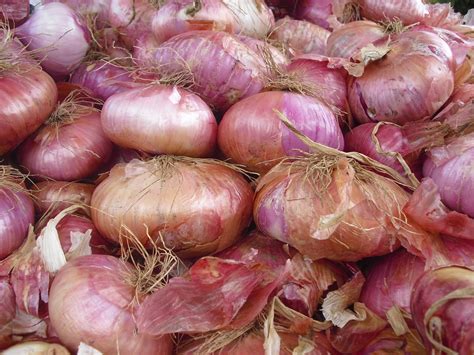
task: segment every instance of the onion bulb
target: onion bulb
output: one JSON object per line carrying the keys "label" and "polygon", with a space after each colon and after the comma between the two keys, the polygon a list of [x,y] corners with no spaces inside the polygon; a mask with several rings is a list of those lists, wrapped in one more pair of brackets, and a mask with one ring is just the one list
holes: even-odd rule
{"label": "onion bulb", "polygon": [[22,342],[18,344],[12,346],[2,351],[2,354],[7,355],[26,355],[24,354],[33,355],[41,355],[45,354],[64,355],[70,355],[70,352],[63,346],[59,344],[45,342],[39,341],[28,341],[26,342]]}
{"label": "onion bulb", "polygon": [[217,136],[217,122],[211,110],[201,98],[190,92],[176,86],[149,85],[113,95],[106,101],[101,114],[102,126],[106,135],[115,143],[123,147],[136,149],[149,153],[170,154],[197,157],[204,157],[211,156],[215,148]]}
{"label": "onion bulb", "polygon": [[230,10],[236,19],[238,26],[238,33],[255,38],[264,39],[273,26],[274,24],[274,17],[272,12],[268,6],[266,5],[264,0],[221,0]]}
{"label": "onion bulb", "polygon": [[362,16],[370,20],[379,21],[387,21],[400,20],[405,25],[410,25],[418,22],[422,22],[424,18],[429,15],[428,7],[423,0],[395,0],[387,2],[386,1],[370,0],[357,0],[357,2],[360,6]]}
{"label": "onion bulb", "polygon": [[102,28],[106,26],[108,21],[108,12],[110,0],[42,0],[42,3],[45,4],[53,2],[60,2],[67,5],[71,8],[76,12],[87,18],[93,18],[94,24],[97,28]]}
{"label": "onion bulb", "polygon": [[134,160],[126,164],[117,164],[111,171],[108,177],[96,188],[92,197],[92,218],[95,225],[102,235],[116,242],[120,242],[122,235],[132,234],[145,246],[149,246],[150,238],[159,244],[163,241],[166,246],[172,249],[182,257],[192,257],[206,255],[219,251],[233,244],[250,222],[253,197],[253,189],[238,172],[230,168],[224,163],[211,160],[169,156],[160,156],[146,162]]}

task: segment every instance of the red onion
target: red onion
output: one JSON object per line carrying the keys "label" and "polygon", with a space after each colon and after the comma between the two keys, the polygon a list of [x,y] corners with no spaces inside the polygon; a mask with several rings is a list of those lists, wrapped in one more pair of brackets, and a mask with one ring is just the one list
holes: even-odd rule
{"label": "red onion", "polygon": [[36,211],[40,216],[48,212],[53,216],[71,205],[77,204],[89,208],[91,199],[95,186],[91,184],[59,181],[44,181],[36,184],[32,190],[32,193],[35,198]]}
{"label": "red onion", "polygon": [[108,160],[112,150],[112,144],[105,135],[101,127],[100,114],[92,108],[75,103],[73,96],[71,100],[67,100],[58,106],[57,110],[52,114],[47,123],[21,145],[17,152],[17,156],[19,163],[31,172],[42,178],[70,181],[86,178],[96,172],[100,166]]}
{"label": "red onion", "polygon": [[26,238],[28,230],[30,224],[34,224],[34,207],[33,202],[29,196],[27,191],[23,185],[21,174],[15,169],[9,166],[0,165],[0,261],[8,256],[20,246]]}
{"label": "red onion", "polygon": [[92,345],[98,350],[104,353],[143,354],[171,355],[173,347],[171,337],[152,337],[142,333],[136,334],[135,316],[139,301],[135,288],[128,283],[134,271],[131,265],[114,257],[102,255],[90,255],[76,258],[65,265],[56,276],[51,286],[49,302],[49,315],[52,324],[62,343],[72,349],[77,349],[81,341]]}
{"label": "red onion", "polygon": [[93,96],[105,101],[106,99],[114,94],[128,90],[137,86],[131,73],[122,67],[103,60],[99,60],[91,63],[83,63],[73,73],[70,80],[72,83],[80,85],[90,90]]}
{"label": "red onion", "polygon": [[[355,171],[350,162],[341,155],[332,155],[318,154],[288,162],[274,168],[259,181],[254,208],[254,219],[260,231],[294,247],[304,255],[314,260],[325,258],[332,260],[356,261],[366,257],[387,254],[397,249],[399,245],[397,239],[398,234],[414,229],[406,223],[399,225],[402,217],[400,209],[408,200],[409,195],[400,187],[388,179],[364,169]],[[359,174],[369,174],[362,179]]]}
{"label": "red onion", "polygon": [[46,71],[56,79],[63,78],[74,70],[84,58],[89,48],[89,44],[91,40],[89,32],[83,20],[69,7],[61,3],[50,3],[38,7],[28,21],[15,30],[16,33],[29,50],[34,50],[37,58],[41,60],[41,64],[45,71]]}
{"label": "red onion", "polygon": [[59,2],[67,5],[75,11],[86,17],[92,17],[94,21],[94,25],[99,28],[102,28],[106,26],[108,21],[108,12],[110,0],[42,0],[42,3],[45,4],[53,2]]}
{"label": "red onion", "polygon": [[238,33],[256,38],[264,39],[273,26],[274,24],[274,17],[272,12],[265,3],[264,0],[254,0],[250,1],[246,0],[221,0],[233,13],[237,21],[238,27]]}
{"label": "red onion", "polygon": [[388,354],[425,354],[426,350],[417,335],[416,330],[412,330],[412,332],[401,336],[396,335],[391,327],[387,327],[381,332],[362,350],[357,353],[359,355]]}
{"label": "red onion", "polygon": [[410,314],[410,299],[412,290],[416,281],[424,271],[424,261],[415,256],[402,249],[391,254],[372,261],[366,274],[366,281],[361,292],[360,301],[382,318],[386,318],[388,310],[395,306]]}
{"label": "red onion", "polygon": [[161,43],[180,33],[196,30],[202,30],[223,31],[231,33],[237,32],[237,26],[236,19],[231,9],[226,6],[223,1],[217,0],[202,0],[198,1],[190,0],[169,0],[157,11],[153,17],[151,28],[158,42]]}
{"label": "red onion", "polygon": [[161,156],[146,162],[134,160],[127,164],[118,164],[111,171],[108,177],[95,190],[92,199],[92,219],[101,235],[115,241],[120,241],[120,233],[131,233],[145,245],[149,244],[148,234],[154,240],[160,243],[160,234],[165,244],[183,257],[206,255],[219,251],[233,244],[250,222],[253,192],[250,186],[241,175],[221,162],[210,160],[168,156]]}
{"label": "red onion", "polygon": [[332,6],[333,0],[301,0],[297,2],[295,13],[296,18],[305,20],[315,24],[329,30],[330,26],[328,19],[332,14]]}
{"label": "red onion", "polygon": [[256,39],[252,37],[241,35],[237,35],[238,39],[247,46],[261,56],[271,55],[272,61],[277,65],[284,66],[288,64],[289,60],[287,56],[281,51],[277,48],[265,41]]}
{"label": "red onion", "polygon": [[374,121],[387,121],[401,124],[430,117],[445,103],[453,92],[454,82],[453,70],[454,66],[452,52],[447,43],[433,33],[422,31],[409,32],[399,34],[395,41],[391,43],[390,50],[383,59],[368,64],[362,76],[352,79],[349,84],[349,100],[352,113],[362,123]]}
{"label": "red onion", "polygon": [[251,171],[266,172],[286,156],[296,156],[301,155],[303,151],[309,151],[307,145],[301,142],[284,124],[280,119],[278,112],[285,115],[300,131],[319,143],[338,149],[343,149],[343,137],[335,116],[329,107],[316,98],[289,92],[277,91],[271,91],[258,94],[242,100],[231,107],[225,114],[219,126],[218,139],[219,147],[225,155],[240,164],[245,164]]}
{"label": "red onion", "polygon": [[66,82],[57,82],[56,84],[58,92],[58,104],[64,102],[71,95],[71,93],[75,91],[75,95],[85,102],[90,101],[90,105],[89,106],[93,107],[96,103],[91,94],[88,90],[79,85],[73,84]]}
{"label": "red onion", "polygon": [[6,20],[12,24],[18,25],[25,21],[28,17],[30,12],[30,5],[28,0],[3,0],[2,3],[2,8],[0,14],[0,21],[4,22]]}
{"label": "red onion", "polygon": [[277,21],[271,34],[271,38],[287,46],[298,54],[305,53],[314,53],[323,55],[326,54],[326,45],[330,32],[323,28],[309,22],[296,20],[287,17]]}
{"label": "red onion", "polygon": [[356,0],[360,6],[362,16],[370,20],[379,21],[392,21],[396,19],[400,20],[405,25],[410,25],[418,22],[422,22],[429,14],[428,8],[423,0],[395,0],[387,2],[388,1],[368,0]]}
{"label": "red onion", "polygon": [[327,55],[331,57],[335,57],[350,58],[357,54],[362,48],[386,36],[384,28],[380,25],[374,22],[368,21],[354,21],[356,22],[351,22],[342,26],[331,33],[327,40]]}
{"label": "red onion", "polygon": [[101,114],[102,126],[106,135],[115,143],[123,147],[135,149],[150,153],[182,155],[194,157],[202,157],[211,156],[215,148],[217,136],[217,122],[211,110],[201,98],[194,94],[176,86],[151,85],[134,89],[113,95],[106,101]]}
{"label": "red onion", "polygon": [[427,154],[427,159],[423,166],[423,176],[432,178],[438,187],[443,203],[453,210],[466,214],[474,219],[474,203],[471,198],[471,191],[474,191],[474,173],[471,168],[472,160],[474,157],[474,133],[469,134],[456,138],[444,146],[433,148]]}
{"label": "red onion", "polygon": [[204,99],[206,103],[220,110],[224,110],[241,99],[260,92],[265,84],[265,65],[262,58],[232,35],[223,32],[203,31],[192,31],[175,36],[154,51],[152,65],[158,67],[164,77],[169,76],[174,77],[181,74],[186,78],[188,74],[192,74],[193,80],[192,89]]}
{"label": "red onion", "polygon": [[474,348],[474,271],[458,267],[448,267],[426,272],[415,284],[411,300],[411,312],[417,328],[422,336],[429,351],[450,354],[471,354]]}

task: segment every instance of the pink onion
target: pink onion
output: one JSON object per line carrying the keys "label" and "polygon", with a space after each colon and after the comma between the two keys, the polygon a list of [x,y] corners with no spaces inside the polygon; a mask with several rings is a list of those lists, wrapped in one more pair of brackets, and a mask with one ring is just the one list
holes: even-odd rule
{"label": "pink onion", "polygon": [[176,86],[151,85],[134,89],[113,95],[106,101],[101,114],[102,126],[106,135],[115,143],[123,147],[135,149],[150,153],[182,155],[194,157],[206,157],[211,156],[215,148],[217,136],[217,122],[211,110],[201,98],[194,94]]}
{"label": "pink onion", "polygon": [[387,121],[402,124],[409,122],[431,117],[448,99],[453,92],[454,84],[453,70],[454,66],[452,52],[447,43],[433,33],[422,31],[408,31],[399,35],[395,41],[391,43],[390,50],[383,59],[368,64],[362,76],[354,78],[349,82],[349,101],[352,113],[362,123],[374,121]]}
{"label": "pink onion", "polygon": [[274,17],[272,12],[268,6],[266,5],[264,0],[221,0],[233,13],[237,21],[238,27],[238,33],[255,38],[264,39],[274,25]]}
{"label": "pink onion", "polygon": [[395,306],[410,314],[410,299],[413,286],[424,270],[425,265],[422,259],[410,254],[406,251],[402,249],[398,251],[372,261],[366,273],[366,280],[360,297],[360,301],[382,318],[386,318],[388,310]]}
{"label": "pink onion", "polygon": [[108,160],[112,150],[112,144],[105,135],[102,129],[100,121],[100,114],[89,107],[79,105],[75,106],[74,102],[66,102],[61,104],[45,125],[23,143],[17,151],[18,162],[32,173],[42,178],[49,178],[57,180],[71,181],[85,178],[92,175],[104,163]]}
{"label": "pink onion", "polygon": [[371,43],[372,43],[386,36],[384,28],[380,25],[374,22],[368,21],[356,21],[345,24],[331,33],[327,40],[327,55],[331,57],[335,57],[350,58],[357,54],[359,50]]}
{"label": "pink onion", "polygon": [[335,116],[329,107],[316,98],[289,92],[277,91],[271,91],[258,94],[242,100],[231,107],[225,114],[219,126],[218,139],[219,146],[223,153],[237,163],[246,165],[251,171],[265,172],[275,165],[284,157],[301,155],[301,151],[309,151],[308,147],[297,138],[284,124],[279,117],[278,112],[286,116],[295,126],[300,131],[319,143],[338,149],[343,149],[343,137]]}
{"label": "pink onion", "polygon": [[30,224],[34,224],[34,206],[32,201],[23,185],[21,174],[15,169],[9,166],[0,165],[0,261],[8,256],[20,246],[26,238],[28,230]]}
{"label": "pink onion", "polygon": [[296,18],[305,20],[315,24],[326,29],[330,29],[330,25],[328,19],[332,14],[332,4],[333,0],[301,0],[297,2],[295,13]]}
{"label": "pink onion", "polygon": [[252,50],[239,41],[238,38],[224,32],[202,31],[192,31],[175,36],[155,50],[152,61],[149,65],[158,67],[164,77],[182,75],[186,78],[188,74],[192,74],[193,82],[192,90],[202,97],[207,104],[220,110],[224,110],[241,99],[260,92],[265,84],[265,65],[262,59]]}
{"label": "pink onion", "polygon": [[287,46],[298,54],[305,53],[314,53],[323,55],[326,54],[326,46],[327,40],[330,34],[328,30],[306,21],[295,20],[288,17],[277,21],[271,34],[271,38]]}
{"label": "pink onion", "polygon": [[429,14],[428,7],[423,0],[397,0],[389,1],[367,0],[357,0],[357,2],[360,6],[362,16],[370,20],[377,21],[392,21],[396,19],[402,21],[404,25],[410,25],[418,22],[422,22]]}
{"label": "pink onion", "polygon": [[90,255],[76,258],[67,263],[56,276],[51,286],[49,302],[49,315],[52,324],[62,343],[72,349],[77,349],[81,341],[91,345],[98,350],[104,353],[110,353],[167,355],[172,353],[173,347],[171,337],[152,337],[142,333],[136,334],[135,316],[140,299],[136,299],[136,289],[128,283],[134,271],[131,265],[114,257],[102,255]]}
{"label": "pink onion", "polygon": [[231,9],[225,5],[223,1],[217,0],[202,0],[198,1],[190,0],[169,0],[157,11],[153,17],[151,27],[157,41],[161,43],[180,33],[196,30],[202,30],[223,31],[231,33],[237,32],[238,25]]}
{"label": "pink onion", "polygon": [[247,46],[261,56],[271,55],[273,62],[277,65],[284,66],[288,64],[289,60],[287,56],[281,51],[277,48],[265,41],[256,39],[252,37],[241,35],[237,35],[238,39]]}
{"label": "pink onion", "polygon": [[127,164],[117,164],[111,171],[109,175],[95,190],[92,199],[92,220],[103,237],[118,242],[121,233],[131,233],[145,245],[149,245],[148,235],[160,244],[162,237],[165,244],[183,257],[207,255],[221,250],[233,244],[250,222],[253,196],[253,190],[241,175],[221,162],[210,160],[168,156],[161,156],[145,162],[134,160]]}
{"label": "pink onion", "polygon": [[3,0],[2,3],[2,8],[0,14],[0,21],[4,22],[5,19],[11,24],[19,25],[27,19],[30,13],[30,5],[28,0]]}
{"label": "pink onion", "polygon": [[44,70],[57,79],[63,78],[74,70],[84,58],[88,50],[91,39],[90,34],[83,19],[78,16],[70,7],[61,3],[50,3],[38,7],[28,21],[15,30],[16,33],[29,50],[35,51],[35,56],[39,59]]}
{"label": "pink onion", "polygon": [[[16,309],[15,300],[15,296],[12,288],[7,279],[0,279],[0,298],[2,301],[0,308],[0,323],[2,326],[2,328],[7,326],[14,318]],[[3,328],[0,332],[0,348],[2,348],[2,343],[3,338],[6,334]]]}
{"label": "pink onion", "polygon": [[94,25],[98,27],[98,28],[102,28],[106,26],[108,21],[108,13],[110,0],[42,0],[42,3],[45,4],[55,2],[59,2],[67,5],[75,11],[79,13],[85,17],[92,17],[94,20]]}
{"label": "pink onion", "polygon": [[424,340],[428,350],[434,352],[441,352],[451,354],[470,354],[474,348],[474,271],[458,267],[448,267],[426,272],[415,284],[411,300],[411,312],[417,328]]}

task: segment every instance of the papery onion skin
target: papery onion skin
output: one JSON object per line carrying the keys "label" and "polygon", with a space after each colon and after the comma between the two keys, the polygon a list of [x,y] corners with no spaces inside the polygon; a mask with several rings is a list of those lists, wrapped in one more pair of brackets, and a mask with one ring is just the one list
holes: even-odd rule
{"label": "papery onion skin", "polygon": [[321,27],[306,21],[295,20],[287,17],[279,20],[275,23],[275,27],[271,34],[271,38],[285,45],[294,50],[297,54],[306,53],[314,53],[323,55],[326,54],[326,45],[330,32],[327,30]]}
{"label": "papery onion skin", "polygon": [[428,6],[421,0],[399,0],[389,1],[367,0],[357,0],[357,2],[360,6],[362,16],[368,19],[376,21],[392,21],[396,19],[400,20],[405,25],[409,25],[423,21],[423,19],[429,15]]}
{"label": "papery onion skin", "polygon": [[351,111],[360,123],[386,121],[401,124],[430,117],[446,102],[453,92],[454,84],[454,78],[453,71],[454,65],[452,53],[447,43],[433,33],[422,31],[404,32],[392,43],[390,52],[382,59],[367,65],[362,76],[351,80],[348,89]]}
{"label": "papery onion skin", "polygon": [[152,85],[140,88],[133,89],[111,96],[106,102],[101,113],[102,126],[106,135],[115,143],[123,147],[136,149],[149,153],[169,154],[196,157],[210,157],[214,151],[217,138],[217,122],[210,108],[199,96],[176,86]]}
{"label": "papery onion skin", "polygon": [[160,244],[160,233],[167,247],[172,248],[181,257],[191,257],[207,255],[222,250],[235,242],[250,222],[253,197],[253,190],[241,175],[229,168],[211,160],[193,160],[189,158],[163,156],[147,162],[135,160],[127,164],[118,164],[111,171],[109,176],[95,190],[92,199],[92,219],[101,235],[118,243],[119,232],[126,233],[126,228],[145,245],[149,244],[147,233]]}
{"label": "papery onion skin", "polygon": [[277,91],[270,91],[261,93],[242,100],[231,107],[225,114],[219,126],[218,139],[219,147],[223,153],[237,163],[246,165],[250,170],[258,172],[266,172],[283,158],[287,156],[297,156],[302,154],[300,150],[309,151],[308,147],[297,138],[284,124],[275,110],[286,116],[301,132],[317,142],[338,149],[343,149],[344,144],[342,133],[337,122],[337,118],[329,107],[316,98],[289,92]]}
{"label": "papery onion skin", "polygon": [[411,294],[414,284],[424,272],[425,264],[423,260],[409,253],[405,249],[401,249],[393,253],[373,260],[372,261],[366,273],[366,281],[361,292],[360,301],[382,318],[386,318],[386,314],[392,306],[396,306],[405,312],[410,313],[410,302]]}
{"label": "papery onion skin", "polygon": [[91,199],[95,186],[91,184],[73,182],[59,181],[43,181],[35,184],[31,191],[35,199],[35,208],[38,214],[42,215],[47,212],[53,216],[68,207],[75,204],[82,205],[89,211],[89,208]]}
{"label": "papery onion skin", "polygon": [[[0,279],[0,298],[2,302],[0,306],[0,323],[2,327],[8,324],[12,320],[14,319],[16,310],[15,297],[13,289],[9,283],[8,279]],[[3,340],[2,337],[4,335],[2,331],[0,331],[0,349],[2,344],[1,340]]]}
{"label": "papery onion skin", "polygon": [[274,25],[274,17],[272,12],[269,7],[265,4],[264,0],[254,0],[250,1],[246,0],[222,0],[223,3],[233,12],[238,24],[237,32],[241,34],[260,39],[264,39]]}
{"label": "papery onion skin", "polygon": [[264,56],[270,54],[273,60],[276,65],[285,66],[290,62],[289,58],[281,51],[277,48],[263,40],[255,39],[255,38],[243,35],[237,35],[238,39],[258,54]]}
{"label": "papery onion skin", "polygon": [[327,40],[327,55],[331,57],[352,58],[361,49],[369,44],[374,42],[386,36],[386,34],[383,27],[374,22],[368,21],[354,21],[342,26],[331,33]]}
{"label": "papery onion skin", "polygon": [[57,99],[57,89],[51,77],[43,71],[39,69],[31,67],[17,73],[5,71],[0,73],[0,155],[7,153],[13,149],[37,129],[47,119],[49,115],[54,109]]}
{"label": "papery onion skin", "polygon": [[333,0],[301,0],[297,2],[295,12],[295,16],[296,18],[305,20],[315,24],[329,30],[330,26],[328,19],[332,14],[332,4]]}
{"label": "papery onion skin", "polygon": [[17,158],[20,164],[26,168],[33,174],[37,175],[41,178],[50,178],[56,180],[70,181],[82,179],[91,176],[104,163],[109,159],[113,145],[105,135],[101,127],[100,116],[98,112],[93,112],[81,115],[71,123],[58,126],[52,125],[46,125],[31,136],[17,149]]}
{"label": "papery onion skin", "polygon": [[28,46],[28,49],[37,51],[36,56],[41,62],[43,69],[56,79],[63,78],[74,70],[84,58],[88,50],[91,39],[89,32],[84,22],[71,8],[64,4],[60,3],[50,3],[38,7],[30,18],[21,26],[16,28],[15,32],[24,44]]}
{"label": "papery onion skin", "polygon": [[134,315],[137,307],[135,289],[127,283],[127,276],[133,271],[132,266],[115,257],[102,255],[90,255],[76,258],[68,262],[57,274],[52,284],[49,297],[49,315],[52,325],[56,331],[61,342],[71,349],[77,349],[80,342],[84,342],[104,353],[145,354],[152,354],[167,355],[172,353],[172,342],[171,337],[151,337],[144,334],[136,334]]}
{"label": "papery onion skin", "polygon": [[238,40],[238,38],[224,32],[202,31],[191,31],[176,36],[167,41],[155,50],[153,54],[153,59],[148,65],[158,67],[164,77],[183,74],[184,78],[191,72],[193,79],[192,90],[202,97],[205,102],[212,107],[219,110],[224,110],[239,100],[257,93],[264,89],[266,71],[263,59],[256,53]]}
{"label": "papery onion skin", "polygon": [[[329,185],[320,192],[322,179],[311,179],[313,162],[303,160],[296,164],[290,163],[275,167],[259,182],[254,207],[254,219],[260,231],[294,247],[304,255],[314,260],[325,258],[338,261],[358,261],[365,257],[383,255],[395,251],[399,246],[396,224],[392,223],[392,218],[401,218],[401,208],[408,200],[408,194],[403,189],[387,179],[380,176],[374,177],[374,182],[365,182],[355,179],[354,170],[345,159],[340,159],[334,169]],[[411,227],[405,224],[404,229]]]}
{"label": "papery onion skin", "polygon": [[[434,338],[448,348],[462,355],[472,354],[474,347],[474,271],[459,267],[447,267],[428,271],[418,280],[414,287],[411,299],[411,314],[418,330],[423,337],[428,350],[436,351],[437,347],[428,340],[427,333],[431,328]],[[459,295],[448,301],[446,297],[456,291]],[[431,317],[426,313],[434,311]],[[437,306],[435,302],[442,302]],[[443,298],[447,301],[442,303]]]}

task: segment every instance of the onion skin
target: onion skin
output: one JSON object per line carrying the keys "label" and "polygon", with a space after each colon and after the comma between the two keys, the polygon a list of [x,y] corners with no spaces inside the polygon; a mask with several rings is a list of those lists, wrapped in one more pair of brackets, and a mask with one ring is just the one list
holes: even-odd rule
{"label": "onion skin", "polygon": [[52,325],[56,331],[61,342],[71,349],[77,349],[81,341],[89,344],[101,352],[110,354],[118,352],[126,354],[152,354],[167,355],[172,353],[172,342],[171,337],[151,337],[144,334],[136,334],[134,316],[137,306],[135,298],[136,294],[134,288],[127,284],[126,275],[133,272],[132,266],[114,257],[102,255],[90,255],[76,258],[68,262],[57,274],[52,284],[49,297],[49,315]]}
{"label": "onion skin", "polygon": [[[2,301],[0,308],[0,325],[5,326],[12,321],[15,317],[16,308],[14,291],[13,290],[7,279],[0,279],[0,298]],[[0,332],[0,349],[2,345],[3,336],[5,335],[2,328]]]}
{"label": "onion skin", "polygon": [[332,14],[332,4],[333,0],[302,0],[297,2],[295,12],[295,16],[296,18],[305,20],[315,24],[326,29],[330,30],[330,25],[328,19]]}
{"label": "onion skin", "polygon": [[42,3],[45,4],[53,2],[59,2],[67,5],[75,11],[80,14],[84,16],[94,16],[94,25],[98,28],[102,28],[107,25],[110,0],[42,0]]}
{"label": "onion skin", "polygon": [[193,75],[194,83],[192,90],[202,97],[207,104],[218,110],[225,110],[235,102],[259,92],[264,88],[266,71],[264,62],[260,56],[242,43],[234,36],[224,32],[202,31],[191,31],[176,36],[164,43],[154,51],[152,61],[148,65],[160,67],[163,76],[174,75],[181,73],[185,74],[190,70]]}
{"label": "onion skin", "polygon": [[271,35],[271,38],[282,43],[292,49],[298,54],[305,53],[314,53],[323,55],[326,54],[326,45],[330,32],[323,28],[306,21],[295,20],[287,17],[277,21]]}
{"label": "onion skin", "polygon": [[357,1],[361,8],[361,13],[363,17],[375,21],[391,21],[398,19],[405,25],[410,25],[418,22],[422,22],[429,14],[427,5],[421,0],[399,0],[389,1],[367,0],[357,0]]}
{"label": "onion skin", "polygon": [[117,243],[122,224],[128,228],[144,245],[148,245],[147,231],[154,240],[160,242],[160,232],[166,245],[182,257],[193,257],[207,255],[222,250],[235,242],[242,232],[250,224],[253,198],[253,190],[241,175],[227,167],[212,161],[165,157],[155,159],[170,159],[171,166],[165,165],[153,160],[146,162],[135,160],[127,164],[118,164],[111,171],[109,176],[95,190],[92,199],[92,219],[101,235]]}
{"label": "onion skin", "polygon": [[275,23],[273,14],[269,7],[265,4],[264,0],[254,0],[250,1],[246,0],[222,0],[223,3],[233,12],[238,24],[237,32],[240,34],[260,39],[264,39]]}
{"label": "onion skin", "polygon": [[7,355],[19,355],[23,354],[36,355],[50,354],[59,355],[70,355],[70,352],[63,346],[59,344],[37,341],[29,341],[25,342],[22,342],[12,346],[2,352],[2,354]]}
{"label": "onion skin", "polygon": [[396,41],[392,43],[390,52],[382,59],[371,63],[366,66],[363,75],[350,81],[348,91],[351,110],[360,123],[386,121],[401,124],[431,117],[446,102],[453,92],[454,84],[454,78],[453,71],[454,65],[452,53],[447,43],[432,33],[423,31],[401,33]]}
{"label": "onion skin", "polygon": [[303,154],[298,150],[309,151],[309,147],[300,141],[282,122],[275,110],[283,114],[294,124],[296,128],[316,142],[338,149],[343,149],[344,144],[343,137],[335,116],[331,109],[316,98],[283,91],[272,91],[260,93],[242,100],[231,107],[225,114],[219,126],[218,139],[219,147],[223,153],[237,163],[246,165],[250,170],[262,173],[266,172],[286,156],[297,156]]}
{"label": "onion skin", "polygon": [[5,71],[1,73],[0,84],[0,156],[12,150],[38,128],[39,128],[53,110],[57,101],[57,89],[55,84],[51,77],[43,71],[32,67],[24,71],[18,73]]}
{"label": "onion skin", "polygon": [[102,126],[106,135],[116,144],[126,148],[132,148],[149,153],[181,155],[195,157],[208,157],[212,155],[216,146],[217,134],[217,122],[211,110],[201,98],[190,92],[176,86],[151,85],[145,87],[133,89],[111,96],[106,102],[101,113]]}
{"label": "onion skin", "polygon": [[[422,336],[428,349],[433,352],[439,349],[429,341],[427,334],[429,325],[433,323],[433,336],[445,346],[461,355],[473,354],[474,346],[474,301],[473,297],[474,281],[474,271],[458,267],[448,267],[428,271],[418,280],[414,287],[411,299],[411,310],[412,316],[418,330]],[[438,306],[434,303],[439,302],[450,294],[455,291],[460,292],[464,291],[467,296],[463,299],[459,296],[453,298],[449,301],[443,302]],[[427,324],[424,323],[425,318],[431,310],[435,311],[430,318],[428,315]],[[442,334],[442,339],[438,338],[439,334]]]}
{"label": "onion skin", "polygon": [[277,48],[265,41],[242,35],[237,35],[238,39],[247,46],[261,56],[267,55],[268,52],[272,57],[272,59],[276,65],[284,66],[288,65],[290,61],[288,57],[281,51]]}
{"label": "onion skin", "polygon": [[371,43],[372,43],[386,36],[386,34],[383,27],[374,22],[368,21],[355,21],[344,25],[332,32],[327,40],[327,55],[330,57],[350,58],[357,54],[359,50]]}
{"label": "onion skin", "polygon": [[24,22],[28,18],[30,11],[30,5],[28,0],[3,0],[2,3],[2,7],[0,15],[0,21],[4,22],[5,19],[11,24],[18,25]]}
{"label": "onion skin", "polygon": [[58,127],[51,125],[44,126],[22,144],[17,151],[17,158],[20,164],[25,167],[32,173],[40,176],[57,180],[70,181],[82,179],[92,175],[105,162],[109,159],[113,146],[103,132],[100,121],[100,116],[98,112],[93,112],[79,116],[71,123],[62,124]]}
{"label": "onion skin", "polygon": [[[63,78],[74,70],[84,58],[89,48],[89,44],[91,40],[89,32],[84,22],[71,8],[64,4],[60,3],[50,3],[38,7],[30,18],[21,26],[16,28],[16,33],[22,42],[27,45],[29,50],[33,50],[37,51],[36,56],[41,62],[43,69],[56,79]],[[56,21],[50,21],[53,17]]]}

